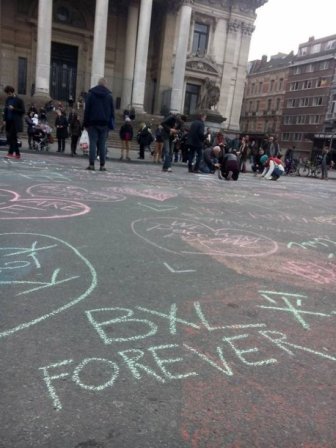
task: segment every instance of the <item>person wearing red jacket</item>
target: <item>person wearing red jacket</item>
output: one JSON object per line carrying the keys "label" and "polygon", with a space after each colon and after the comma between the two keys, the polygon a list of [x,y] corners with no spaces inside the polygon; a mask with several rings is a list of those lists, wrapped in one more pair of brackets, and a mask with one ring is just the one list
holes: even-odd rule
{"label": "person wearing red jacket", "polygon": [[264,178],[268,180],[278,180],[280,176],[284,174],[284,168],[282,162],[279,158],[275,157],[270,157],[266,154],[262,156],[261,155],[260,162],[264,167],[263,173],[261,174],[261,178]]}

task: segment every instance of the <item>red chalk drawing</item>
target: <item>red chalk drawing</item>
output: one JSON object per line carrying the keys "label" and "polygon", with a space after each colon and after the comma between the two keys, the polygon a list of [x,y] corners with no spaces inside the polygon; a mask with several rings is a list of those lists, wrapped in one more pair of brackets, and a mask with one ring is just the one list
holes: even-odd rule
{"label": "red chalk drawing", "polygon": [[110,187],[106,190],[132,196],[146,198],[158,201],[164,201],[178,196],[174,193],[165,191],[161,191],[154,189],[140,189],[124,187]]}
{"label": "red chalk drawing", "polygon": [[8,202],[15,201],[19,198],[19,194],[13,191],[8,190],[0,189],[0,207],[7,204]]}
{"label": "red chalk drawing", "polygon": [[0,205],[0,220],[18,220],[27,219],[31,220],[42,219],[59,219],[80,216],[88,213],[90,209],[87,205],[77,202],[68,200],[40,198],[42,199],[18,199],[12,200],[6,205]]}
{"label": "red chalk drawing", "polygon": [[282,266],[282,270],[289,273],[311,281],[312,282],[323,285],[336,284],[336,271],[335,266],[330,264],[330,268],[328,265],[322,266],[312,262],[288,261]]}
{"label": "red chalk drawing", "polygon": [[126,200],[126,196],[120,194],[106,188],[102,191],[89,190],[85,188],[74,186],[68,183],[61,183],[57,182],[52,184],[40,184],[32,186],[27,189],[27,193],[33,197],[44,198],[63,198],[77,201],[102,202],[117,202]]}
{"label": "red chalk drawing", "polygon": [[[180,254],[214,255],[244,258],[254,257],[253,258],[266,256],[275,253],[278,247],[276,242],[267,237],[255,233],[240,229],[215,229],[200,223],[185,219],[175,218],[153,218],[149,219],[139,220],[132,223],[132,229],[135,234],[149,243],[163,250]],[[181,242],[186,243],[181,246]]]}

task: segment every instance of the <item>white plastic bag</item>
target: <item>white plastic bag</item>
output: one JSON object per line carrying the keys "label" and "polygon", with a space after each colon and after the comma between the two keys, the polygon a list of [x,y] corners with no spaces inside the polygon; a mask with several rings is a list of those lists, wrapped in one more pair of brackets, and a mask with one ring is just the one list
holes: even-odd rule
{"label": "white plastic bag", "polygon": [[82,132],[79,142],[79,146],[80,148],[85,154],[89,152],[89,137],[88,132],[84,129]]}

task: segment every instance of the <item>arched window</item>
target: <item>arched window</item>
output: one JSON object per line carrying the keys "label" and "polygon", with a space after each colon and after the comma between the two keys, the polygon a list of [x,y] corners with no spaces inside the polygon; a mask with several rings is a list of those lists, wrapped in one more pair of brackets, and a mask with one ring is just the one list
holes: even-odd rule
{"label": "arched window", "polygon": [[79,28],[86,28],[85,21],[81,13],[73,8],[67,4],[63,3],[59,3],[54,5],[54,21],[62,24],[71,26]]}

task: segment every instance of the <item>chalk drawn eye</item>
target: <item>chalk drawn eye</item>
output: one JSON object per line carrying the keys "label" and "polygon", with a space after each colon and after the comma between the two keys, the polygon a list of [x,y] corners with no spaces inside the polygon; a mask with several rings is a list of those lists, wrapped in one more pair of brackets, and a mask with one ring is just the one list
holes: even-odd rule
{"label": "chalk drawn eye", "polygon": [[0,265],[0,272],[5,270],[9,270],[22,269],[30,265],[31,263],[27,261],[9,261],[11,262],[7,262],[2,265]]}

